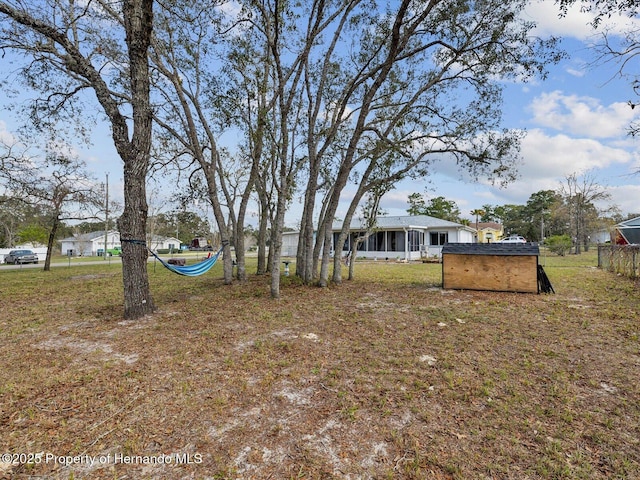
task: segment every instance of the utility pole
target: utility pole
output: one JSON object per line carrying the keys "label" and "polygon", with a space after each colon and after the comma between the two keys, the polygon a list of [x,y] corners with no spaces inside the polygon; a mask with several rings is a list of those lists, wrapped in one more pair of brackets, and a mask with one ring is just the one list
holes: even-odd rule
{"label": "utility pole", "polygon": [[109,192],[108,173],[106,173],[106,179],[105,190],[106,194],[105,205],[105,227],[104,250],[104,258],[107,259],[108,253],[107,254],[108,234],[108,211]]}

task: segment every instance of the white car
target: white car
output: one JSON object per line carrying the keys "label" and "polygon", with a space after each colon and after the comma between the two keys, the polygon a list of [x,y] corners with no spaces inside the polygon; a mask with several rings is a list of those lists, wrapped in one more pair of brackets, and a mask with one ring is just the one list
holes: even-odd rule
{"label": "white car", "polygon": [[508,237],[497,242],[500,243],[527,243],[527,240],[523,237],[519,235],[512,235]]}

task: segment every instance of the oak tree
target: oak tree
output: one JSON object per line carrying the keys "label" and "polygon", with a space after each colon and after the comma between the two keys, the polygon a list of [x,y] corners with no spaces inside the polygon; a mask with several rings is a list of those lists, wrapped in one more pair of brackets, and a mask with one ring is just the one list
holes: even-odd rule
{"label": "oak tree", "polygon": [[[17,0],[0,1],[0,48],[26,55],[30,60],[21,65],[20,78],[30,87],[43,93],[42,97],[33,103],[32,120],[39,121],[54,118],[66,111],[71,117],[79,112],[74,101],[87,91],[93,92],[93,101],[97,103],[108,120],[114,145],[123,163],[124,193],[124,211],[118,222],[122,245],[124,301],[124,318],[138,318],[155,310],[147,274],[147,250],[145,244],[147,209],[145,183],[149,164],[152,133],[150,99],[150,78],[148,55],[153,23],[153,0],[123,0],[115,5],[121,10],[121,22],[115,22],[104,12],[113,5],[100,1],[87,3],[63,0],[28,3]],[[120,43],[126,44],[126,51],[118,65],[104,53]],[[112,74],[119,69],[126,72],[126,77]],[[85,95],[81,100],[88,101]]]}

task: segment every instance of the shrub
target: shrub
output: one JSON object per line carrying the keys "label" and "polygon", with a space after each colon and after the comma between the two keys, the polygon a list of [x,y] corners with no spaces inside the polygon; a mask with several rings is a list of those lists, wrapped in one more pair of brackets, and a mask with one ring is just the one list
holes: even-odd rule
{"label": "shrub", "polygon": [[571,238],[567,235],[556,235],[548,238],[545,242],[546,245],[551,252],[555,253],[560,256],[564,256],[571,249],[572,243]]}

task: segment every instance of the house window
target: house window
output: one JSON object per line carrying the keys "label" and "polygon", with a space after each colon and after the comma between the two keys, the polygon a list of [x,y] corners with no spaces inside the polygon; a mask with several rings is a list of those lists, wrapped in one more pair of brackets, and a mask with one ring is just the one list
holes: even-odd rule
{"label": "house window", "polygon": [[367,251],[375,251],[377,250],[376,243],[376,237],[375,233],[370,235],[367,239]]}
{"label": "house window", "polygon": [[446,232],[431,232],[430,235],[430,245],[436,246],[440,246],[446,244],[444,243],[448,243],[448,233]]}
{"label": "house window", "polygon": [[404,239],[405,239],[403,231],[388,231],[387,234],[387,252],[404,252],[405,248]]}
{"label": "house window", "polygon": [[385,241],[384,243],[385,236],[385,232],[372,232],[367,239],[367,241],[362,244],[361,250],[365,250],[371,252],[381,251],[385,251]]}
{"label": "house window", "polygon": [[409,251],[419,251],[420,245],[420,232],[418,231],[412,230],[408,232],[408,235]]}

